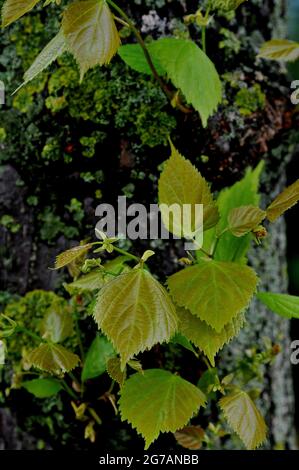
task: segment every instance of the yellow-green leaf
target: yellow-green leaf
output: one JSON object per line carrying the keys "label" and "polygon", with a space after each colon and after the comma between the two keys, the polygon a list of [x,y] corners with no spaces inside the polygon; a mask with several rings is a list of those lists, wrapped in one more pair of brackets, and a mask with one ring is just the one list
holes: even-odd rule
{"label": "yellow-green leaf", "polygon": [[92,243],[88,244],[82,245],[77,246],[65,251],[57,256],[55,264],[55,269],[59,269],[71,263],[78,258],[83,255],[86,254],[93,245]]}
{"label": "yellow-green leaf", "polygon": [[236,263],[215,261],[202,259],[198,264],[184,269],[176,273],[168,278],[168,286],[172,297],[179,306],[189,309],[191,313],[207,323],[218,332],[220,333],[226,324],[232,321],[235,316],[247,307],[256,289],[257,283],[257,277],[254,271],[249,267],[240,265]]}
{"label": "yellow-green leaf", "polygon": [[106,368],[108,375],[122,387],[126,379],[126,369],[122,370],[121,369],[121,365],[120,360],[118,357],[114,357],[109,359],[106,364]]}
{"label": "yellow-green leaf", "polygon": [[99,270],[94,270],[89,273],[81,275],[79,278],[72,282],[64,285],[65,289],[71,294],[78,292],[91,291],[100,289],[105,282],[104,275],[103,271]]}
{"label": "yellow-green leaf", "polygon": [[237,336],[240,330],[243,326],[245,322],[245,318],[243,313],[239,314],[231,320],[231,322],[227,323],[219,333],[204,321],[193,315],[187,310],[181,307],[177,310],[179,318],[179,329],[186,338],[187,338],[203,352],[208,358],[213,366],[215,366],[215,356],[218,352],[226,344],[234,337]]}
{"label": "yellow-green leaf", "polygon": [[47,313],[44,318],[41,324],[41,333],[45,339],[48,339],[53,342],[56,343],[64,341],[65,339],[73,334],[73,321],[71,313],[67,309],[63,309],[59,303],[54,303],[54,304]]}
{"label": "yellow-green leaf", "polygon": [[[184,236],[187,238],[193,238],[194,232],[202,227],[200,220],[196,220],[195,204],[203,204],[203,217],[204,229],[208,229],[216,224],[219,218],[218,210],[208,184],[195,167],[177,151],[171,142],[171,157],[166,163],[159,180],[159,201],[163,222],[167,229],[179,237]],[[179,206],[181,214],[176,217],[171,217],[167,208],[175,203]],[[183,206],[188,204],[191,208],[191,224],[182,216],[183,212]]]}
{"label": "yellow-green leaf", "polygon": [[189,425],[191,426],[186,426],[174,434],[176,440],[181,446],[190,450],[198,450],[200,449],[202,445],[202,441],[205,434],[204,430],[199,426],[195,426]]}
{"label": "yellow-green leaf", "polygon": [[121,390],[121,395],[119,403],[122,420],[126,420],[144,437],[146,444],[146,449],[158,437],[161,432],[174,432],[186,425],[193,415],[198,411],[200,407],[205,405],[206,399],[205,395],[195,386],[182,378],[167,371],[159,369],[151,369],[144,372],[135,374],[127,380]]}
{"label": "yellow-green leaf", "polygon": [[141,268],[137,268],[128,273],[122,274],[108,283],[100,290],[94,312],[94,317],[98,325],[111,341],[120,355],[122,368],[134,355],[151,347],[157,343],[169,340],[177,328],[177,317],[175,309],[167,292],[157,280],[147,271]]}
{"label": "yellow-green leaf", "polygon": [[120,38],[111,12],[105,0],[87,0],[75,2],[68,6],[63,15],[62,26],[68,49],[73,54],[79,65],[81,80],[88,69],[97,65],[101,65],[109,63],[120,45]]}
{"label": "yellow-green leaf", "polygon": [[63,373],[68,372],[75,368],[80,361],[79,357],[60,345],[51,343],[44,343],[39,346],[26,355],[26,361],[32,366],[50,373],[61,375],[59,374]]}
{"label": "yellow-green leaf", "polygon": [[259,208],[252,205],[247,205],[234,208],[229,212],[228,219],[228,225],[231,232],[237,237],[241,237],[245,235],[257,227],[267,215],[265,211],[264,211]]}
{"label": "yellow-green leaf", "polygon": [[20,87],[15,91],[18,91],[21,87],[25,85],[36,77],[40,73],[44,70],[54,61],[66,50],[66,46],[64,37],[62,31],[60,31],[45,47],[36,58],[29,68],[25,73],[23,79],[24,81]]}
{"label": "yellow-green leaf", "polygon": [[299,297],[297,296],[285,294],[266,292],[259,292],[256,297],[263,303],[271,310],[281,316],[285,318],[295,318],[299,319]]}
{"label": "yellow-green leaf", "polygon": [[240,437],[247,449],[251,450],[257,448],[265,441],[267,429],[263,418],[256,406],[247,393],[241,390],[237,390],[221,399],[219,403],[225,417],[232,428]]}
{"label": "yellow-green leaf", "polygon": [[285,39],[272,39],[272,40],[265,42],[262,46],[259,53],[259,57],[275,60],[284,61],[296,61],[299,57],[299,43],[297,42]]}
{"label": "yellow-green leaf", "polygon": [[32,9],[40,0],[6,0],[3,5],[2,10],[2,27],[6,27],[21,17]]}
{"label": "yellow-green leaf", "polygon": [[279,217],[287,210],[293,206],[298,202],[299,198],[299,179],[289,186],[281,193],[280,193],[268,207],[266,211],[267,211],[267,217],[272,223]]}

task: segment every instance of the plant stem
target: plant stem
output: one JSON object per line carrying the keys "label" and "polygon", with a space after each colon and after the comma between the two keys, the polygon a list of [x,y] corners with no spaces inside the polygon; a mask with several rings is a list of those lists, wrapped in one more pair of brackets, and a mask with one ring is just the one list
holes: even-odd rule
{"label": "plant stem", "polygon": [[[174,94],[169,90],[167,86],[159,75],[152,60],[148,50],[142,37],[140,33],[126,13],[112,0],[107,0],[107,3],[118,12],[121,17],[123,18],[134,34],[139,44],[143,51],[146,60],[149,66],[153,76],[156,80],[170,101],[172,101]],[[185,113],[190,113],[190,108],[186,107],[177,101],[176,103],[178,108]]]}
{"label": "plant stem", "polygon": [[100,418],[93,408],[88,408],[88,410],[90,414],[94,419],[99,426],[100,424],[101,426],[102,422]]}
{"label": "plant stem", "polygon": [[115,251],[125,256],[127,256],[133,260],[138,262],[141,260],[138,257],[130,253],[115,246],[112,247],[114,247],[114,251]]}
{"label": "plant stem", "polygon": [[200,248],[197,250],[201,252],[209,258],[212,258],[212,255],[202,248]]}
{"label": "plant stem", "polygon": [[205,54],[206,52],[206,26],[202,26],[201,34],[202,42],[201,40],[202,44],[202,49]]}
{"label": "plant stem", "polygon": [[78,398],[76,394],[74,392],[68,385],[64,379],[62,379],[61,382],[65,390],[73,399],[77,400]]}
{"label": "plant stem", "polygon": [[78,321],[77,311],[75,311],[74,318],[75,329],[78,342],[78,344],[80,352],[81,359],[84,363],[85,355],[84,350],[82,342],[80,330],[79,326]]}

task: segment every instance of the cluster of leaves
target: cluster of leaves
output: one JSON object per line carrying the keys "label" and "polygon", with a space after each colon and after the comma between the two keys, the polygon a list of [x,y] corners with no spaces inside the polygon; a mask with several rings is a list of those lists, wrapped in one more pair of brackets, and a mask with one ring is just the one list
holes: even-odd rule
{"label": "cluster of leaves", "polygon": [[[215,110],[221,99],[221,84],[216,70],[213,64],[202,50],[193,42],[189,40],[180,40],[171,38],[157,40],[146,46],[134,25],[124,12],[113,2],[109,0],[86,0],[72,3],[64,10],[60,31],[41,52],[24,75],[24,82],[22,86],[28,83],[66,51],[73,55],[79,66],[81,82],[87,70],[95,66],[109,63],[118,50],[120,55],[131,67],[139,72],[153,74],[175,107],[182,108],[178,94],[170,91],[161,77],[168,77],[172,82],[182,93],[187,101],[199,112],[204,127],[207,123],[207,119]],[[8,26],[33,8],[37,2],[19,2],[16,7],[14,0],[7,0],[4,4],[2,10],[2,27]],[[120,46],[121,42],[110,7],[124,18],[120,20],[135,33],[139,45]],[[191,77],[189,72],[191,66],[195,75]]]}
{"label": "cluster of leaves", "polygon": [[[196,237],[198,221],[195,216],[195,204],[204,204],[203,228],[205,235],[204,247],[196,249],[196,257],[188,258],[186,267],[170,276],[167,281],[167,291],[147,269],[147,261],[154,253],[147,250],[141,259],[118,248],[115,239],[108,239],[102,234],[103,240],[77,246],[57,256],[56,269],[66,266],[78,276],[67,288],[70,293],[88,291],[94,295],[98,291],[92,312],[96,324],[105,336],[97,336],[90,346],[86,356],[82,349],[79,355],[59,344],[71,333],[70,319],[64,310],[50,310],[42,322],[41,336],[31,333],[40,344],[32,350],[26,352],[23,358],[25,370],[32,367],[41,370],[41,378],[24,383],[25,388],[39,397],[51,395],[67,388],[62,377],[82,364],[81,385],[74,384],[75,389],[82,390],[86,381],[107,372],[120,385],[120,398],[118,404],[122,419],[130,422],[145,439],[147,448],[163,432],[175,432],[185,427],[210,398],[207,390],[212,384],[212,390],[220,393],[219,406],[231,427],[240,437],[246,447],[252,449],[262,444],[266,437],[266,426],[250,395],[233,377],[225,378],[216,387],[214,374],[208,383],[202,381],[197,387],[181,377],[163,369],[144,369],[135,356],[159,343],[174,341],[185,345],[197,355],[202,354],[210,368],[215,365],[215,354],[238,333],[245,323],[245,311],[257,290],[258,280],[256,273],[247,264],[246,256],[252,237],[259,243],[266,235],[266,228],[260,224],[265,220],[272,223],[299,200],[299,181],[288,187],[264,210],[259,208],[258,183],[261,167],[248,171],[244,179],[227,189],[223,190],[215,201],[205,178],[172,146],[171,157],[166,162],[159,181],[159,198],[163,220],[168,230],[189,239]],[[298,315],[299,298],[282,294],[259,292],[257,298],[276,313],[289,318]],[[187,230],[182,217],[172,217],[163,209],[164,205],[191,204],[193,231]],[[9,340],[17,334],[29,332],[5,314],[1,331],[1,336]],[[94,247],[97,254],[119,252],[123,255],[103,264],[100,258],[84,259]],[[78,420],[88,413],[94,416],[95,411],[83,401],[80,405],[73,404]],[[129,374],[128,368],[138,370],[134,375]],[[89,430],[94,424],[94,419],[88,422]],[[83,275],[77,267],[83,264]],[[127,262],[134,262],[136,266],[130,267]],[[115,406],[114,398],[109,395]]]}
{"label": "cluster of leaves", "polygon": [[[66,287],[69,292],[88,291],[94,298],[92,312],[96,324],[105,336],[97,335],[85,353],[78,330],[76,345],[60,344],[73,337],[73,323],[79,319],[75,308],[74,318],[67,309],[55,302],[36,328],[28,328],[7,311],[2,315],[1,336],[8,344],[20,335],[28,335],[37,342],[36,347],[22,351],[22,371],[19,383],[38,398],[50,397],[64,390],[73,400],[72,404],[77,420],[85,422],[85,434],[92,442],[95,438],[94,426],[101,423],[101,419],[85,397],[85,383],[107,372],[120,388],[120,398],[117,404],[110,390],[105,396],[115,409],[119,408],[122,421],[127,421],[143,436],[147,447],[163,432],[174,432],[179,443],[200,445],[206,433],[188,423],[213,396],[228,423],[249,450],[259,446],[266,440],[266,425],[250,394],[234,376],[219,378],[214,368],[216,353],[239,333],[245,322],[245,312],[256,292],[260,301],[280,315],[291,317],[298,315],[298,298],[275,293],[257,293],[258,276],[248,265],[246,255],[253,237],[258,243],[268,234],[261,222],[272,223],[299,200],[298,181],[284,191],[265,209],[259,208],[258,183],[261,166],[247,172],[243,180],[221,192],[216,201],[205,178],[172,146],[171,157],[165,164],[159,182],[159,200],[164,223],[171,233],[195,241],[198,230],[204,230],[204,247],[197,247],[195,257],[188,255],[185,268],[167,278],[167,290],[148,270],[147,261],[154,253],[148,250],[141,259],[118,248],[115,239],[106,239],[77,246],[57,256],[56,269],[67,266],[76,279]],[[48,81],[49,92],[57,93],[65,75],[72,99],[71,113],[77,115],[72,84],[78,75],[65,59],[64,52],[70,52],[78,63],[80,82],[90,68],[108,63],[117,52],[127,65],[145,76],[152,74],[172,105],[187,114],[191,111],[190,105],[198,112],[204,127],[221,101],[221,83],[214,65],[205,53],[205,29],[211,20],[210,11],[227,13],[236,9],[242,2],[238,0],[213,0],[203,15],[200,10],[185,20],[195,23],[202,28],[202,48],[189,39],[164,38],[145,43],[135,26],[119,6],[110,0],[80,0],[67,6],[63,11],[60,30],[36,58],[25,74],[23,85],[31,86],[31,82],[57,58],[63,66],[69,67],[67,75],[61,68]],[[144,369],[136,356],[160,343],[178,343],[204,359],[209,369],[197,386],[166,369]],[[3,26],[8,26],[33,8],[39,1],[5,0],[2,12]],[[191,227],[164,208],[174,205],[190,204],[192,208]],[[125,256],[103,264],[99,258],[83,260],[95,246],[95,252],[119,252]],[[116,20],[134,33],[139,44],[121,45]],[[94,120],[100,119],[98,115],[105,98],[93,79],[88,91],[97,105]],[[93,156],[95,144],[101,136],[98,132],[80,140],[87,157]],[[66,96],[48,96],[47,105],[52,112],[59,112],[65,107]],[[22,112],[27,111],[26,92],[21,88],[14,106]],[[263,106],[262,94],[255,90],[256,102],[247,104],[250,113]],[[198,226],[195,204],[204,204],[203,227]],[[30,368],[38,369],[39,377],[33,380],[23,380]],[[92,100],[86,99],[87,107],[80,116],[88,116]],[[146,114],[137,118],[137,125],[143,126]],[[71,388],[65,380],[65,376],[72,379]],[[80,222],[80,210],[74,208]],[[239,95],[241,103],[246,98]]]}

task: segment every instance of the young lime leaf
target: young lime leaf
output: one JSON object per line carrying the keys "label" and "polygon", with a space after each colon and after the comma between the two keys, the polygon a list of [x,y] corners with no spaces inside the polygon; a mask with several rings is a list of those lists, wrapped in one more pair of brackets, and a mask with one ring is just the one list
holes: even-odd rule
{"label": "young lime leaf", "polygon": [[146,250],[143,254],[141,258],[141,262],[146,263],[149,258],[155,255],[155,252],[152,250]]}
{"label": "young lime leaf", "polygon": [[174,434],[176,441],[183,447],[190,450],[199,450],[202,445],[202,441],[205,434],[204,430],[199,426],[195,426],[189,425],[191,426],[186,426],[178,431]]}
{"label": "young lime leaf", "polygon": [[22,382],[22,386],[30,393],[34,395],[35,397],[40,398],[47,398],[57,394],[63,387],[60,382],[54,379],[48,378],[38,378],[40,379],[35,379],[28,381]]}
{"label": "young lime leaf", "polygon": [[220,79],[214,65],[204,52],[192,41],[184,39],[167,38],[163,38],[149,44],[149,49],[151,56],[159,62],[175,86],[182,91],[188,103],[192,104],[195,110],[199,111],[203,126],[206,127],[208,118],[215,112],[222,98],[222,92]]}
{"label": "young lime leaf", "polygon": [[[236,183],[232,186],[221,191],[217,199],[217,203],[221,217],[217,226],[217,228],[220,232],[227,228],[228,220],[228,215],[231,210],[236,207],[236,200],[239,205],[253,205],[257,206],[259,203],[259,198],[258,191],[260,175],[263,167],[262,161],[253,171],[250,167],[246,172],[244,178]],[[244,236],[239,238],[234,236],[231,232],[227,231],[221,237],[218,243],[215,255],[215,259],[221,261],[233,261],[242,264],[246,264],[246,255],[250,246],[252,238],[250,234]],[[204,234],[204,243],[203,248],[210,253],[215,237],[215,227]]]}
{"label": "young lime leaf", "polygon": [[209,3],[212,11],[218,10],[220,12],[229,12],[237,9],[245,0],[213,0]]}
{"label": "young lime leaf", "polygon": [[190,342],[187,338],[187,337],[182,334],[178,332],[171,338],[170,342],[174,344],[178,344],[191,352],[197,357],[198,357],[198,354]]}
{"label": "young lime leaf", "polygon": [[207,356],[213,367],[215,366],[215,356],[218,352],[225,344],[229,343],[231,339],[238,335],[240,329],[244,326],[245,320],[244,314],[240,313],[224,326],[220,332],[217,332],[204,321],[193,315],[187,310],[183,308],[179,308],[177,311],[179,318],[179,331],[203,352]]}
{"label": "young lime leaf", "polygon": [[299,297],[291,295],[267,292],[260,292],[257,294],[257,298],[271,310],[275,313],[285,318],[295,318],[299,319]]}
{"label": "young lime leaf", "polygon": [[3,5],[2,10],[2,27],[6,27],[21,17],[32,9],[40,0],[6,0]]}
{"label": "young lime leaf", "polygon": [[[164,168],[159,180],[159,201],[162,218],[164,224],[169,231],[180,237],[193,238],[194,232],[202,227],[201,222],[196,216],[196,204],[203,204],[203,219],[204,229],[208,229],[217,223],[219,218],[218,210],[208,184],[195,167],[177,151],[171,142],[171,155]],[[191,220],[183,216],[183,205],[191,205]],[[168,207],[175,204],[179,205],[180,213],[173,217]]]}
{"label": "young lime leaf", "polygon": [[55,264],[55,269],[59,269],[71,263],[78,258],[83,255],[87,253],[93,245],[94,244],[90,243],[88,244],[76,246],[70,249],[65,251],[57,256]]}
{"label": "young lime leaf", "polygon": [[[146,59],[143,51],[139,44],[127,44],[122,46],[118,49],[118,53],[124,62],[135,71],[149,75],[152,75],[152,72]],[[151,58],[155,68],[157,72],[160,76],[166,75],[165,71],[159,62],[158,58],[151,54]],[[150,53],[150,45],[147,43],[147,47]]]}
{"label": "young lime leaf", "polygon": [[[221,83],[217,72],[214,65],[202,50],[192,41],[184,39],[164,38],[148,43],[147,47],[154,65],[159,75],[167,75],[176,87],[181,90],[187,100],[199,113],[202,120],[203,126],[206,126],[208,117],[212,115],[221,101]],[[135,70],[142,73],[151,74],[150,68],[139,45],[127,45],[120,48],[119,53],[123,60],[131,67]]]}
{"label": "young lime leaf", "polygon": [[103,374],[106,370],[106,364],[108,359],[115,356],[116,353],[111,343],[103,336],[97,335],[93,341],[88,351],[85,359],[83,368],[82,373],[82,381],[97,377]]}
{"label": "young lime leaf", "polygon": [[256,406],[247,393],[241,390],[238,390],[222,398],[219,402],[220,407],[223,412],[225,417],[232,428],[240,437],[247,449],[254,449],[258,447],[265,441],[267,429],[263,418]]}
{"label": "young lime leaf", "polygon": [[191,313],[207,323],[219,333],[221,332],[226,324],[232,321],[234,317],[248,306],[257,286],[257,277],[255,273],[251,268],[234,263],[226,262],[220,262],[212,260],[202,260],[198,264],[184,269],[169,277],[167,281],[171,296],[179,306],[189,309]]}
{"label": "young lime leaf", "polygon": [[120,360],[118,357],[109,358],[106,364],[106,369],[108,374],[112,379],[118,383],[120,387],[122,387],[126,379],[126,369],[122,370],[121,369],[121,365]]}
{"label": "young lime leaf", "polygon": [[167,341],[175,332],[177,328],[177,317],[175,309],[167,292],[157,280],[147,271],[141,268],[136,268],[128,273],[122,274],[109,282],[100,290],[94,312],[95,321],[112,342],[121,357],[122,370],[126,363],[136,354],[160,342]]}
{"label": "young lime leaf", "polygon": [[44,343],[39,346],[27,354],[26,361],[36,368],[55,374],[59,375],[62,373],[68,372],[75,368],[79,363],[80,359],[77,355],[72,353],[62,346],[57,344],[48,343]]}
{"label": "young lime leaf", "polygon": [[200,379],[197,384],[200,389],[206,394],[208,398],[211,398],[211,394],[214,398],[215,394],[214,392],[219,390],[220,388],[221,390],[221,384],[219,379],[218,372],[217,368],[213,367],[208,369],[201,375]]}
{"label": "young lime leaf", "polygon": [[186,425],[200,407],[205,405],[206,399],[205,395],[195,386],[182,378],[167,371],[159,369],[150,369],[140,373],[135,374],[126,381],[120,392],[121,396],[119,402],[121,417],[123,421],[127,420],[144,438],[146,443],[146,449],[158,437],[161,432],[174,432]]}
{"label": "young lime leaf", "polygon": [[71,313],[59,305],[54,303],[54,304],[51,308],[47,313],[42,321],[41,326],[41,334],[44,338],[49,340],[55,343],[63,342],[66,338],[71,336],[74,332],[73,327],[73,321]]}
{"label": "young lime leaf", "polygon": [[272,40],[265,42],[262,46],[259,53],[258,57],[275,60],[288,62],[297,60],[299,57],[299,43],[297,42],[285,39],[272,39]]}
{"label": "young lime leaf", "polygon": [[127,362],[128,366],[130,367],[134,370],[138,372],[144,373],[143,372],[143,370],[141,362],[135,359],[132,359]]}
{"label": "young lime leaf", "polygon": [[18,90],[36,77],[40,73],[44,70],[64,52],[65,52],[66,48],[65,40],[62,31],[59,32],[46,46],[40,53],[36,58],[29,68],[25,73],[23,79],[24,81],[18,89],[14,93]]}
{"label": "young lime leaf", "polygon": [[105,0],[87,0],[83,1],[78,1],[69,5],[63,13],[62,28],[65,37],[68,50],[73,54],[79,65],[80,71],[80,80],[82,80],[85,73],[88,69],[97,65],[101,65],[109,63],[120,45],[120,38],[111,12]]}
{"label": "young lime leaf", "polygon": [[86,291],[90,291],[97,290],[101,288],[105,282],[104,278],[103,271],[97,269],[88,273],[80,276],[79,278],[72,282],[64,285],[64,287],[71,295],[75,293],[80,293]]}
{"label": "young lime leaf", "polygon": [[268,207],[266,210],[267,214],[267,218],[268,218],[270,222],[273,222],[279,217],[286,211],[292,207],[298,202],[299,198],[299,178],[291,185],[284,189],[282,193],[280,193]]}
{"label": "young lime leaf", "polygon": [[234,208],[229,212],[228,217],[228,224],[229,228],[233,235],[237,237],[241,237],[252,231],[254,229],[264,220],[266,216],[266,212],[257,207],[251,205],[247,205]]}

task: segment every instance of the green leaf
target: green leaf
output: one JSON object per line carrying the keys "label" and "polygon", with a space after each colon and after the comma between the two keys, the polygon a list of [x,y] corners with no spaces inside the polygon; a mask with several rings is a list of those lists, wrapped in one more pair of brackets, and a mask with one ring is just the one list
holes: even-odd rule
{"label": "green leaf", "polygon": [[[218,210],[208,184],[191,162],[182,156],[171,143],[171,157],[167,161],[159,180],[159,201],[162,218],[164,224],[169,231],[180,237],[193,238],[195,231],[201,228],[201,221],[197,220],[195,208],[195,204],[203,204],[203,217],[204,229],[207,229],[216,224],[219,218]],[[171,215],[167,209],[173,204],[177,204],[181,210],[177,217]],[[183,205],[191,205],[191,220],[186,221],[186,217],[183,217]]]}
{"label": "green leaf", "polygon": [[[134,70],[141,73],[152,75],[152,72],[145,57],[144,53],[142,49],[139,44],[128,44],[122,46],[118,49],[118,53],[124,62],[130,67]],[[152,60],[156,70],[160,76],[167,74],[159,62],[158,58],[151,55]],[[148,44],[146,48],[150,49],[150,44]]]}
{"label": "green leaf", "polygon": [[93,245],[94,244],[90,243],[88,244],[76,246],[70,249],[65,251],[57,256],[55,264],[55,269],[59,269],[71,263],[75,260],[88,252]]}
{"label": "green leaf", "polygon": [[272,39],[272,40],[265,42],[262,46],[259,53],[259,57],[276,60],[289,62],[290,61],[296,61],[299,57],[299,42],[292,41],[285,39]]}
{"label": "green leaf", "polygon": [[190,450],[198,450],[201,448],[203,439],[205,434],[204,430],[199,426],[191,426],[191,425],[185,427],[178,431],[174,434],[176,440],[181,446]]}
{"label": "green leaf", "polygon": [[207,125],[207,120],[216,110],[218,105],[221,101],[222,97],[221,83],[217,72],[214,65],[203,51],[192,41],[183,39],[167,38],[163,38],[149,44],[149,50],[151,54],[161,65],[174,85],[182,91],[188,103],[191,103],[199,113],[204,127]]}
{"label": "green leaf", "polygon": [[6,0],[3,5],[2,10],[2,27],[6,27],[21,17],[32,9],[40,0]]}
{"label": "green leaf", "polygon": [[218,391],[221,387],[217,368],[213,367],[208,369],[203,373],[198,382],[198,387],[205,393],[209,400],[210,399],[214,399],[215,397],[215,391]]}
{"label": "green leaf", "polygon": [[60,31],[46,46],[40,53],[36,58],[30,67],[25,73],[23,78],[24,82],[22,84],[14,93],[18,90],[36,77],[40,73],[44,70],[64,52],[65,52],[66,48],[65,40],[62,31]]}
{"label": "green leaf", "polygon": [[[232,186],[221,191],[217,200],[217,204],[220,212],[220,220],[217,226],[219,233],[227,227],[228,223],[228,215],[230,211],[238,205],[253,205],[258,206],[260,197],[258,193],[259,181],[263,165],[261,162],[253,171],[250,167],[247,171],[244,178]],[[244,236],[240,238],[236,238],[232,233],[226,231],[219,241],[215,255],[215,259],[221,261],[233,261],[242,264],[246,264],[247,260],[246,255],[250,246],[252,238],[250,234]],[[215,238],[215,227],[204,234],[204,248],[208,251],[210,251]]]}
{"label": "green leaf", "polygon": [[54,379],[49,378],[38,378],[40,379],[35,379],[28,381],[23,382],[22,385],[28,392],[32,394],[38,398],[47,398],[57,394],[63,388],[60,382]]}
{"label": "green leaf", "polygon": [[120,275],[108,283],[100,290],[95,308],[94,315],[97,324],[112,342],[121,357],[122,368],[136,354],[160,342],[168,341],[177,329],[177,317],[175,309],[166,291],[157,280],[153,278],[149,272],[141,268],[135,268],[131,272]]}
{"label": "green leaf", "polygon": [[196,356],[198,357],[198,355],[196,351],[188,339],[182,334],[178,332],[172,337],[170,342],[174,344],[178,344],[191,352]]}
{"label": "green leaf", "polygon": [[222,398],[219,403],[225,417],[232,428],[240,437],[247,449],[254,449],[260,446],[266,440],[266,426],[263,418],[259,411],[256,407],[254,403],[246,392],[238,390]]}
{"label": "green leaf", "polygon": [[213,366],[215,366],[215,356],[223,347],[226,344],[239,333],[240,329],[244,326],[245,318],[243,313],[239,314],[223,327],[223,328],[220,332],[216,332],[215,329],[210,326],[204,321],[193,315],[186,309],[181,308],[177,310],[180,322],[179,329],[186,338],[187,338],[203,352],[208,358]]}
{"label": "green leaf", "polygon": [[[206,126],[208,117],[212,115],[221,101],[221,85],[219,77],[214,65],[206,55],[194,42],[183,39],[166,38],[153,41],[146,45],[154,65],[157,71],[160,76],[167,74],[169,78],[177,88],[181,89],[187,100],[199,112],[204,126]],[[121,57],[130,67],[141,73],[151,74],[151,70],[139,45],[127,45],[122,47],[118,50]]]}
{"label": "green leaf", "polygon": [[125,383],[121,390],[119,403],[122,420],[126,420],[144,437],[146,444],[146,449],[158,437],[161,432],[174,432],[186,425],[200,407],[205,405],[206,398],[204,394],[195,386],[182,378],[167,371],[159,369],[153,369],[144,371],[144,374],[138,373],[130,377]]}
{"label": "green leaf", "polygon": [[39,346],[30,352],[26,356],[26,360],[30,365],[42,370],[55,374],[60,375],[63,373],[68,372],[75,368],[80,362],[80,358],[62,346],[57,344],[48,343],[44,343]]}
{"label": "green leaf", "polygon": [[98,377],[106,371],[106,364],[108,359],[116,355],[116,353],[111,343],[103,336],[97,335],[93,341],[88,351],[85,359],[83,368],[82,373],[82,382],[92,378]]}
{"label": "green leaf", "polygon": [[111,12],[105,0],[87,0],[75,2],[69,5],[63,13],[62,28],[68,49],[74,56],[79,65],[80,71],[80,80],[88,69],[97,65],[101,65],[109,63],[120,45],[120,38]]}
{"label": "green leaf", "polygon": [[268,206],[267,210],[267,217],[271,223],[273,222],[279,217],[286,211],[292,207],[298,202],[299,198],[299,178],[291,185],[284,189],[284,191],[277,196],[272,203]]}
{"label": "green leaf", "polygon": [[220,333],[226,324],[232,321],[234,317],[248,306],[257,286],[257,277],[255,273],[251,268],[234,263],[209,260],[202,260],[198,264],[184,269],[169,277],[167,281],[171,296],[179,306],[189,309],[191,313],[207,323],[219,333]]}
{"label": "green leaf", "polygon": [[271,310],[277,314],[285,318],[295,318],[299,319],[299,297],[291,295],[285,294],[274,293],[266,292],[259,292],[256,297],[263,303]]}
{"label": "green leaf", "polygon": [[228,215],[228,224],[229,228],[233,235],[237,237],[241,237],[252,231],[254,229],[261,223],[266,216],[266,212],[257,207],[250,205],[246,205],[235,208],[230,211]]}
{"label": "green leaf", "polygon": [[103,285],[105,281],[104,280],[103,271],[99,270],[94,270],[89,273],[82,275],[79,278],[72,282],[64,285],[65,289],[72,295],[77,292],[91,291],[100,289]]}
{"label": "green leaf", "polygon": [[126,369],[122,370],[121,369],[121,365],[119,357],[116,357],[108,359],[106,366],[106,368],[108,375],[122,387],[126,379]]}
{"label": "green leaf", "polygon": [[64,341],[68,337],[70,337],[73,333],[73,322],[71,313],[67,310],[57,303],[54,304],[45,316],[41,324],[41,333],[44,338],[56,343]]}

